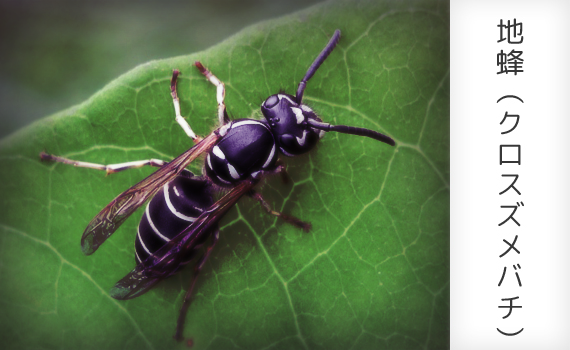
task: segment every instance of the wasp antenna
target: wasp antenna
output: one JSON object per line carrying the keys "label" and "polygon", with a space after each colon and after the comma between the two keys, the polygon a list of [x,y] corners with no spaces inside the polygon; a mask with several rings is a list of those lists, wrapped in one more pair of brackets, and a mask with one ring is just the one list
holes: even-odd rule
{"label": "wasp antenna", "polygon": [[388,144],[395,147],[395,141],[390,137],[381,133],[368,129],[350,126],[340,125],[332,125],[327,123],[319,122],[313,119],[307,118],[307,123],[312,127],[319,130],[340,132],[341,133],[368,137]]}
{"label": "wasp antenna", "polygon": [[307,81],[310,80],[317,70],[333,50],[337,44],[340,38],[341,33],[338,29],[334,32],[333,36],[325,47],[309,68],[307,72],[302,80],[299,84],[296,94],[296,102],[300,104],[302,100]]}

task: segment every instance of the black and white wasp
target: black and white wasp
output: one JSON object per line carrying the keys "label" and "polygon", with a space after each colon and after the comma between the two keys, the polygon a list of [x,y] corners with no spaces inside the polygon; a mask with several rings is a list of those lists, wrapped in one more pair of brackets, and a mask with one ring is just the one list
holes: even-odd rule
{"label": "black and white wasp", "polygon": [[[327,131],[331,131],[369,137],[391,145],[396,145],[390,137],[368,129],[339,125],[333,125],[323,122],[311,108],[302,103],[303,94],[307,83],[332,51],[340,39],[340,31],[336,30],[333,36],[312,64],[297,88],[296,96],[280,93],[268,97],[260,107],[266,120],[240,119],[230,121],[224,103],[225,91],[224,84],[198,61],[194,65],[217,89],[219,127],[203,139],[195,135],[187,121],[181,116],[176,87],[179,70],[174,70],[171,82],[171,92],[177,121],[186,133],[197,144],[170,162],[154,159],[117,164],[103,165],[77,161],[40,152],[41,159],[106,171],[108,174],[128,169],[148,165],[161,168],[118,196],[89,223],[82,236],[81,247],[84,254],[91,255],[138,208],[150,199],[138,228],[135,244],[136,267],[113,287],[110,293],[114,298],[124,300],[140,296],[162,280],[176,272],[184,265],[190,262],[194,262],[194,275],[180,310],[174,338],[181,341],[185,317],[197,276],[219,238],[218,221],[242,196],[247,195],[259,201],[265,210],[304,230],[308,230],[311,225],[296,218],[272,210],[267,202],[253,188],[264,176],[274,173],[284,174],[284,167],[278,160],[278,153],[288,156],[295,156],[310,151]],[[185,168],[202,153],[206,154],[203,177],[197,177]],[[226,194],[214,202],[214,187],[224,189]],[[197,257],[201,246],[210,240],[202,257]]]}

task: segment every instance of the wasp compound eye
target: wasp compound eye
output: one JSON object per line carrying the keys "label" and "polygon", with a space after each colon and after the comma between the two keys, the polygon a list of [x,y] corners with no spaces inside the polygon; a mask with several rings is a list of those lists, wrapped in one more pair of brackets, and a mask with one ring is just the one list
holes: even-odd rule
{"label": "wasp compound eye", "polygon": [[277,95],[273,95],[266,99],[266,100],[264,103],[264,107],[267,108],[273,108],[279,101],[279,99]]}

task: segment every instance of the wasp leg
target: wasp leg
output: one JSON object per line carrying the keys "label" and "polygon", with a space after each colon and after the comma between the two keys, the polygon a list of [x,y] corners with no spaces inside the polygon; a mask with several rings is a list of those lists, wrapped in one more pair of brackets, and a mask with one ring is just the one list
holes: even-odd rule
{"label": "wasp leg", "polygon": [[296,217],[281,213],[281,212],[274,211],[271,207],[265,200],[260,193],[253,190],[249,192],[249,196],[258,201],[268,214],[273,215],[279,218],[296,227],[301,229],[306,232],[309,232],[312,226],[310,223],[302,221]]}
{"label": "wasp leg", "polygon": [[180,74],[179,70],[175,69],[172,76],[170,87],[176,116],[176,120],[185,132],[196,144],[198,142],[202,139],[196,135],[191,128],[189,124],[183,116],[181,116],[179,99],[177,95],[176,88],[178,75]]}
{"label": "wasp leg", "polygon": [[276,163],[276,167],[273,173],[277,173],[280,175],[281,179],[284,184],[288,184],[291,180],[285,167],[280,159],[278,159]]}
{"label": "wasp leg", "polygon": [[190,305],[191,298],[193,290],[199,274],[203,266],[207,260],[211,253],[215,245],[219,239],[219,230],[216,230],[212,239],[212,243],[208,247],[206,252],[195,267],[194,270],[194,275],[190,285],[190,287],[185,295],[179,314],[178,320],[177,321],[176,332],[173,338],[179,342],[185,339],[182,335],[187,312]]}
{"label": "wasp leg", "polygon": [[225,96],[225,88],[224,83],[215,76],[198,61],[196,61],[195,65],[199,70],[211,83],[217,87],[218,116],[220,127],[230,122],[229,118],[226,111],[226,107],[224,102]]}
{"label": "wasp leg", "polygon": [[133,168],[138,168],[149,165],[147,166],[161,167],[167,164],[165,161],[157,159],[153,159],[136,161],[114,164],[105,165],[74,160],[41,152],[40,155],[41,160],[57,162],[72,165],[78,167],[87,168],[106,171],[107,175],[121,171]]}

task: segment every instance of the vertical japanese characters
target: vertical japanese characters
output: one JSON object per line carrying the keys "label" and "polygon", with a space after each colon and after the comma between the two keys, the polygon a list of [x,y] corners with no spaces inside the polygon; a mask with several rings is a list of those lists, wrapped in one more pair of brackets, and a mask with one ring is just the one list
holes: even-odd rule
{"label": "vertical japanese characters", "polygon": [[[524,60],[522,57],[524,51],[514,49],[508,50],[513,46],[508,46],[506,54],[502,47],[500,51],[497,55],[497,65],[499,68],[498,74],[507,74],[512,73],[516,75],[523,72],[523,66]],[[522,44],[524,38],[522,34],[523,28],[523,24],[519,22],[515,18],[512,23],[509,19],[505,25],[502,18],[497,26],[499,29],[499,38],[498,43],[506,43],[510,45],[515,45]]]}
{"label": "vertical japanese characters", "polygon": [[[498,257],[500,261],[500,279],[498,283],[498,289],[507,285],[522,289],[521,266],[518,262],[521,252],[516,246],[523,220],[516,218],[524,213],[522,197],[522,192],[517,185],[521,172],[522,163],[521,159],[522,147],[520,143],[505,142],[501,141],[499,148],[499,163],[501,167],[501,177],[502,189],[499,193],[501,200],[506,205],[500,205],[501,214],[504,218],[499,224],[502,240],[506,246]],[[497,75],[519,74],[523,72],[523,52],[520,45],[523,41],[523,24],[515,19],[505,21],[501,18],[498,25],[500,51],[497,55]],[[499,124],[502,137],[511,133],[509,140],[516,139],[516,130],[521,119],[519,113],[522,108],[518,107],[516,111],[505,111]],[[515,317],[518,312],[514,309],[522,309],[522,301],[519,295],[505,295],[498,307],[500,309],[506,309],[506,314],[501,318]],[[524,102],[521,97],[509,93],[497,99],[497,104],[508,101],[513,101],[522,107]],[[503,329],[496,327],[499,333],[506,336],[515,336],[521,333],[524,329]]]}

